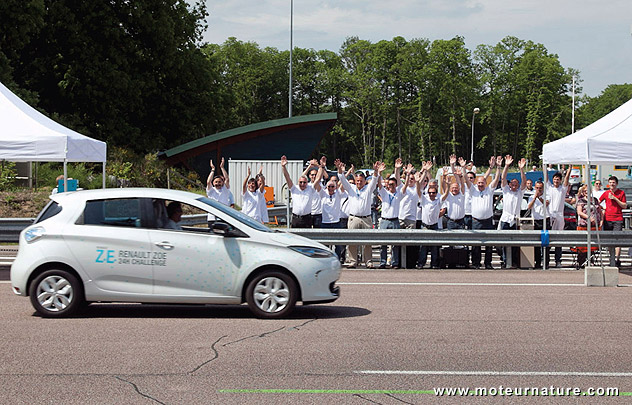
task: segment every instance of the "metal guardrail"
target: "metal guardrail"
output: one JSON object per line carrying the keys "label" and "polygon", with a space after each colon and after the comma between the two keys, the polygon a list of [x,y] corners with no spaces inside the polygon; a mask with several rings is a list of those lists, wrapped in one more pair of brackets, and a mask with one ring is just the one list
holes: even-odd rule
{"label": "metal guardrail", "polygon": [[[442,230],[437,231],[421,229],[353,229],[294,229],[288,229],[288,231],[317,241],[324,244],[355,245],[440,245],[455,246],[462,245],[473,246],[542,246],[541,231],[523,230]],[[613,231],[600,231],[591,233],[591,244],[596,246],[599,240],[602,247],[623,246],[632,246],[632,231],[617,232]],[[572,247],[586,245],[587,241],[586,231],[549,231],[549,247]]]}
{"label": "metal guardrail", "polygon": [[22,230],[34,222],[34,218],[0,218],[0,243],[17,243],[19,240],[19,235]]}

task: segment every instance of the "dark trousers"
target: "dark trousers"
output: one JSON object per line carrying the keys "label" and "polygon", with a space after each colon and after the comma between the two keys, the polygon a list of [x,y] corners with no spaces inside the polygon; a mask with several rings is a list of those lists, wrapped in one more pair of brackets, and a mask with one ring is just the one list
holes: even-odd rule
{"label": "dark trousers", "polygon": [[311,216],[312,220],[312,224],[311,224],[313,228],[321,228],[322,220],[322,214],[312,214]]}
{"label": "dark trousers", "polygon": [[448,220],[447,224],[447,228],[448,230],[455,229],[465,229],[465,222],[464,218],[462,218],[457,220],[449,219]]}
{"label": "dark trousers", "polygon": [[[536,268],[542,268],[542,250],[545,249],[545,262],[548,268],[550,257],[550,247],[543,248],[541,247],[535,247],[534,252],[534,259]],[[543,230],[544,220],[534,220],[534,230]],[[551,230],[550,224],[550,220],[551,219],[547,218],[547,230]]]}
{"label": "dark trousers", "polygon": [[292,214],[292,218],[291,227],[294,228],[311,228],[312,224],[312,219],[310,214],[305,215],[301,216],[294,214]]}
{"label": "dark trousers", "polygon": [[[490,218],[480,220],[472,217],[472,230],[478,230],[493,229],[493,224],[491,216]],[[480,267],[481,257],[481,246],[473,246],[471,259],[472,261],[472,265],[476,267]],[[485,257],[484,262],[485,266],[491,266],[492,262],[492,257],[493,247],[489,246],[485,246]]]}
{"label": "dark trousers", "polygon": [[[520,252],[519,248],[514,246],[515,247],[506,247],[502,248],[502,261],[506,266],[510,266],[517,267]],[[501,230],[517,230],[517,221],[513,226],[506,222],[501,222]],[[512,258],[512,264],[507,263],[507,249],[511,248]]]}
{"label": "dark trousers", "polygon": [[[340,221],[335,223],[321,223],[321,228],[324,229],[340,229],[341,227]],[[335,245],[335,252],[339,259],[341,258],[345,249],[345,245]]]}
{"label": "dark trousers", "polygon": [[[339,256],[341,264],[342,263],[344,263],[346,259],[346,255],[347,247],[343,245],[341,255]],[[348,218],[340,218],[340,227],[343,229],[347,229],[348,227]]]}
{"label": "dark trousers", "polygon": [[[433,268],[439,267],[439,246],[421,246],[420,248],[418,264],[422,266],[426,263],[427,259],[428,249],[431,253],[431,263],[430,263]],[[430,225],[422,224],[423,229],[438,230],[438,224],[434,224]]]}
{"label": "dark trousers", "polygon": [[464,221],[465,229],[472,229],[472,216],[470,215],[465,215],[463,219]]}

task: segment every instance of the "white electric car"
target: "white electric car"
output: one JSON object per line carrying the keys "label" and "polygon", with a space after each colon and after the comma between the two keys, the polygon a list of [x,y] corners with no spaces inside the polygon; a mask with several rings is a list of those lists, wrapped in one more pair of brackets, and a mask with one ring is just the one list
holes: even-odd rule
{"label": "white electric car", "polygon": [[[339,297],[339,287],[335,284],[340,275],[340,264],[336,256],[323,245],[303,237],[270,229],[237,211],[197,194],[173,190],[131,188],[81,191],[51,195],[52,200],[31,225],[20,234],[19,252],[11,268],[11,281],[14,293],[29,297],[35,310],[44,317],[61,317],[70,315],[87,302],[121,302],[199,304],[239,304],[246,302],[256,317],[275,318],[287,316],[299,300],[306,304],[333,302]],[[172,203],[184,208],[185,217],[204,217],[210,213],[216,218],[211,227],[177,226],[182,229],[168,229],[167,206]]]}

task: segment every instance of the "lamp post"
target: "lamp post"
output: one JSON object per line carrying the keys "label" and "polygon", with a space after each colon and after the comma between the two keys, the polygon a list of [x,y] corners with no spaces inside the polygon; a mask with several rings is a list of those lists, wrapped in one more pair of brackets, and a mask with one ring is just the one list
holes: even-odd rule
{"label": "lamp post", "polygon": [[288,117],[292,119],[292,98],[293,94],[292,87],[292,69],[293,47],[293,0],[290,0],[291,9],[290,10],[290,44],[289,77],[289,100]]}
{"label": "lamp post", "polygon": [[474,161],[474,123],[475,115],[479,113],[480,111],[480,109],[478,108],[474,108],[473,110],[472,123],[471,128],[472,132],[471,147],[471,155],[470,160],[472,161],[472,165]]}

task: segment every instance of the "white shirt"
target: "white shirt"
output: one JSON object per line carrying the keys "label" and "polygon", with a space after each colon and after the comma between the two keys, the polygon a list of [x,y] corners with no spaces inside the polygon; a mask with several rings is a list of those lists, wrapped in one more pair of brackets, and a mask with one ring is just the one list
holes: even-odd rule
{"label": "white shirt", "polygon": [[382,204],[381,217],[391,219],[400,217],[399,216],[400,203],[403,196],[401,192],[402,184],[396,188],[395,193],[392,193],[384,187],[380,188],[378,192],[382,200]]}
{"label": "white shirt", "polygon": [[349,202],[348,198],[349,196],[347,192],[343,190],[338,190],[341,196],[341,207],[340,218],[348,218],[349,214]]}
{"label": "white shirt", "polygon": [[487,219],[493,216],[493,190],[489,187],[485,187],[483,191],[479,191],[477,184],[472,184],[470,188],[472,217],[476,219],[481,220]]}
{"label": "white shirt", "polygon": [[262,191],[258,190],[259,191],[257,195],[257,208],[262,222],[269,222],[269,219],[267,207],[265,196],[265,192],[260,192]]}
{"label": "white shirt", "polygon": [[[606,192],[607,191],[603,189],[601,190],[597,190],[593,189],[592,193],[593,197],[599,200],[602,194]],[[600,204],[604,210],[606,207],[606,201],[604,200],[603,202],[602,200]]]}
{"label": "white shirt", "polygon": [[403,219],[416,220],[417,208],[419,197],[415,186],[411,187],[407,187],[400,202],[399,219]]}
{"label": "white shirt", "polygon": [[471,196],[469,188],[466,187],[465,190],[465,202],[464,207],[465,215],[470,215],[471,217]]}
{"label": "white shirt", "polygon": [[348,203],[349,205],[349,215],[363,217],[371,215],[371,204],[373,197],[373,192],[376,188],[378,176],[373,176],[370,182],[361,189],[358,189],[356,185],[351,185],[343,175],[341,179],[343,187],[349,195]]}
{"label": "white shirt", "polygon": [[449,191],[444,203],[447,209],[447,214],[450,219],[454,220],[458,220],[462,219],[465,215],[465,202],[466,198],[464,194],[462,193],[455,195],[450,192]]}
{"label": "white shirt", "polygon": [[441,199],[437,197],[432,201],[425,193],[421,195],[422,213],[422,223],[425,225],[433,225],[438,223],[440,211],[442,207],[442,203]]}
{"label": "white shirt", "polygon": [[298,186],[294,184],[290,190],[292,198],[292,213],[296,215],[307,215],[311,213],[311,200],[314,195],[315,191],[312,187],[307,186],[305,190],[301,190]]}
{"label": "white shirt", "polygon": [[[546,207],[540,199],[536,199],[535,195],[532,195],[529,199],[529,205],[534,199],[535,201],[531,209],[532,217],[536,220],[543,220],[545,215],[545,208],[547,211],[547,217],[551,217],[548,213],[548,207]],[[550,201],[550,196],[547,195],[547,201]]]}
{"label": "white shirt", "polygon": [[[314,198],[311,199],[311,214],[314,215],[322,214],[322,206],[321,199],[316,196],[318,195],[314,195]],[[312,188],[316,192],[315,188],[313,183],[309,183],[308,186]],[[323,186],[321,181],[321,189],[322,191]]]}
{"label": "white shirt", "polygon": [[[231,205],[232,194],[228,188],[224,184],[219,190],[212,186],[206,189],[207,195],[211,200],[217,201],[222,204],[227,206]],[[214,221],[216,217],[212,214],[208,214],[207,219],[210,221]]]}
{"label": "white shirt", "polygon": [[524,193],[524,191],[519,188],[515,191],[512,191],[508,185],[502,187],[503,195],[503,211],[500,220],[502,222],[508,223],[512,226],[515,224],[515,220],[520,216],[520,211]]}
{"label": "white shirt", "polygon": [[321,189],[318,195],[321,201],[322,217],[322,223],[337,223],[340,221],[341,207],[342,197],[341,199],[341,194],[337,189],[332,196],[326,189]]}
{"label": "white shirt", "polygon": [[565,199],[567,192],[567,187],[561,185],[557,188],[551,184],[546,190],[547,196],[550,196],[550,200],[549,211],[552,217],[563,217]]}
{"label": "white shirt", "polygon": [[253,192],[246,190],[246,192],[242,194],[242,213],[262,223],[261,213],[258,204],[258,194],[261,194],[258,189]]}

